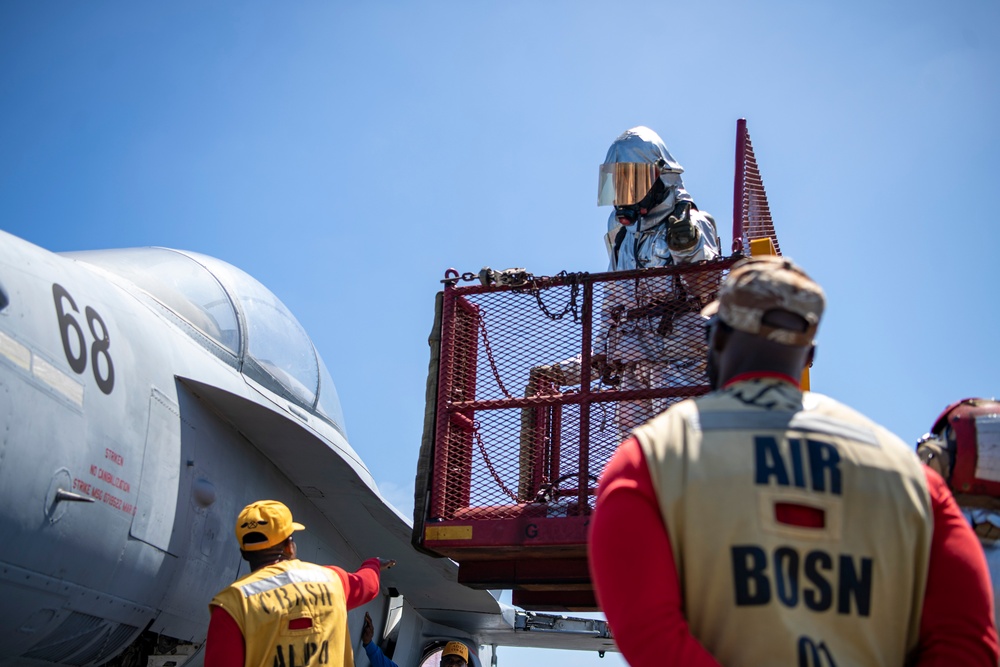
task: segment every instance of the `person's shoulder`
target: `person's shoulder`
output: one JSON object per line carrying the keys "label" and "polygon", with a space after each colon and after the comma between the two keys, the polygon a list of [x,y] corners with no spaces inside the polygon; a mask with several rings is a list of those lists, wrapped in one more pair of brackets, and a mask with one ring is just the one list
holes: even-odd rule
{"label": "person's shoulder", "polygon": [[664,418],[683,419],[698,415],[699,403],[713,395],[715,391],[701,396],[689,398],[674,404],[658,415],[655,419]]}
{"label": "person's shoulder", "polygon": [[805,410],[810,412],[834,414],[861,423],[868,423],[875,424],[872,420],[859,411],[844,403],[827,395],[813,391],[803,391],[803,406]]}
{"label": "person's shoulder", "polygon": [[650,434],[666,429],[678,428],[683,424],[696,425],[699,412],[696,402],[704,397],[686,399],[674,404],[645,423],[632,431],[641,444]]}
{"label": "person's shoulder", "polygon": [[821,414],[862,425],[874,429],[886,429],[860,411],[838,400],[818,392],[804,391],[802,400],[804,412],[814,414]]}
{"label": "person's shoulder", "polygon": [[296,570],[300,572],[310,572],[314,573],[312,576],[322,579],[330,579],[333,575],[333,573],[342,572],[342,568],[331,565],[323,565],[307,561],[297,559],[282,561],[285,570]]}
{"label": "person's shoulder", "polygon": [[302,568],[314,569],[319,571],[334,570],[341,570],[339,566],[315,563],[308,561],[297,560],[289,562],[295,563],[297,567]]}
{"label": "person's shoulder", "polygon": [[217,592],[209,602],[210,607],[216,606],[225,607],[224,601],[233,596],[242,596],[239,586],[240,582],[246,577],[242,577],[242,578],[234,582]]}
{"label": "person's shoulder", "polygon": [[691,217],[696,219],[701,218],[705,219],[715,225],[716,223],[714,216],[708,212],[700,209],[696,207],[693,207],[690,212]]}
{"label": "person's shoulder", "polygon": [[803,408],[806,413],[822,415],[854,426],[859,429],[863,429],[871,433],[882,446],[889,447],[910,453],[915,457],[915,447],[910,447],[897,435],[862,412],[838,400],[820,393],[811,391],[803,393]]}
{"label": "person's shoulder", "polygon": [[260,579],[265,578],[268,574],[267,569],[273,567],[273,565],[247,572],[218,592],[210,604],[216,604],[216,600],[232,595],[243,596],[242,590],[247,585],[252,584]]}

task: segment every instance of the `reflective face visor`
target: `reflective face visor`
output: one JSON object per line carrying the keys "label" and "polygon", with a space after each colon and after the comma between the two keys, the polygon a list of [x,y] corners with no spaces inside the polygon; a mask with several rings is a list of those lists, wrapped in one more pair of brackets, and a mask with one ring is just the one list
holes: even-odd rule
{"label": "reflective face visor", "polygon": [[635,204],[643,199],[652,187],[659,175],[659,170],[655,164],[645,163],[611,163],[600,165],[599,176],[598,206],[612,205],[619,206],[627,206]]}

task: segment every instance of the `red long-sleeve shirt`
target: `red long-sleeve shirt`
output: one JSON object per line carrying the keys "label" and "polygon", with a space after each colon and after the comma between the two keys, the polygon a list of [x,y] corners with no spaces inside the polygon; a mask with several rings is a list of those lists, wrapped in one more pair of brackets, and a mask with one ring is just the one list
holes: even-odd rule
{"label": "red long-sleeve shirt", "polygon": [[[245,646],[243,636],[238,624],[226,610],[218,606],[213,606],[211,610],[210,622],[206,642],[204,667],[245,667]],[[336,566],[326,566],[337,573],[343,584],[347,609],[352,609],[367,603],[376,597],[380,588],[380,567],[378,558],[370,558],[364,562],[356,572],[350,573]]]}
{"label": "red long-sleeve shirt", "polygon": [[[660,513],[657,497],[641,447],[634,437],[624,442],[603,472],[589,540],[591,569],[597,595],[621,652],[632,667],[679,665],[687,667],[719,667],[719,663],[691,633],[684,613],[684,601],[668,532]],[[920,629],[917,663],[920,667],[973,666],[978,665],[996,667],[1000,653],[993,616],[992,595],[988,569],[982,549],[942,478],[930,469],[925,469],[933,511],[934,529]]]}

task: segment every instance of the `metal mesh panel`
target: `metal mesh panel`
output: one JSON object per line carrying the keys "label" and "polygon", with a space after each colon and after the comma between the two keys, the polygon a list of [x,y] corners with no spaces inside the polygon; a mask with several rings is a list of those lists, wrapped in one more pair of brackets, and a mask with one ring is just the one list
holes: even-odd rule
{"label": "metal mesh panel", "polygon": [[747,128],[745,119],[740,119],[737,125],[736,162],[734,188],[733,238],[733,252],[748,254],[751,240],[762,238],[770,238],[776,254],[780,255],[781,251],[771,217],[765,189]]}
{"label": "metal mesh panel", "polygon": [[621,441],[634,428],[677,401],[706,392],[704,322],[699,310],[714,298],[719,284],[735,257],[706,263],[619,273],[562,275],[552,278],[532,278],[520,287],[448,284],[444,292],[433,478],[428,520],[571,516],[585,515],[592,509],[599,475]]}

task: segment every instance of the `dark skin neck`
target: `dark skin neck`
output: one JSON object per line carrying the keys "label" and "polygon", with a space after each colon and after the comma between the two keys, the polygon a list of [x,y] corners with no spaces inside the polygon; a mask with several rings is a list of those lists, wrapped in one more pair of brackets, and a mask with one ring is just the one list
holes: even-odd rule
{"label": "dark skin neck", "polygon": [[731,379],[741,374],[759,372],[779,373],[798,379],[806,367],[811,364],[814,354],[815,346],[791,346],[767,340],[759,336],[723,327],[715,326],[709,341],[709,351],[708,370],[711,386],[715,389],[723,386]]}
{"label": "dark skin neck", "polygon": [[269,549],[259,552],[242,552],[244,560],[247,560],[251,567],[251,571],[254,572],[275,563],[296,558],[297,552],[297,548],[292,538],[290,537],[283,542]]}

